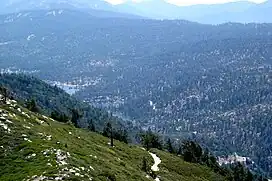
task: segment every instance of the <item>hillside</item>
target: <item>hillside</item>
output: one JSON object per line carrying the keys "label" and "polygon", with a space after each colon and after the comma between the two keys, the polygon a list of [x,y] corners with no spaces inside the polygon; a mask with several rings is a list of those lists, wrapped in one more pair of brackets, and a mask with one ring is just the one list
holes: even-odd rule
{"label": "hillside", "polygon": [[164,130],[164,135],[176,138],[188,137],[197,139],[201,144],[210,149],[218,156],[230,155],[237,153],[244,157],[248,157],[255,162],[260,173],[272,173],[271,146],[271,116],[272,112],[271,103],[272,99],[271,92],[271,58],[272,24],[243,24],[229,23],[217,26],[205,25],[184,21],[131,20],[114,18],[100,18],[89,16],[81,12],[67,10],[55,16],[49,11],[34,11],[0,16],[0,40],[0,66],[2,71],[11,72],[27,72],[51,83],[64,87],[75,87],[74,96],[94,106],[102,107],[119,115],[125,120],[130,120],[141,128],[146,129],[150,127],[155,131]]}
{"label": "hillside", "polygon": [[52,86],[34,77],[28,75],[18,74],[0,74],[0,85],[7,88],[11,92],[12,96],[19,100],[23,104],[32,99],[36,101],[37,104],[40,109],[40,112],[48,116],[50,116],[52,112],[57,112],[66,115],[69,119],[71,116],[71,110],[73,109],[78,110],[82,117],[78,120],[78,124],[82,127],[86,128],[90,125],[90,121],[96,125],[96,130],[102,130],[107,121],[111,120],[113,124],[119,127],[125,127],[131,132],[133,132],[133,127],[130,122],[125,122],[118,118],[113,116],[105,110],[94,107],[88,104],[81,101],[70,95],[63,90],[55,86]]}
{"label": "hillside", "polygon": [[[160,180],[167,181],[174,181],[178,180],[193,181],[197,180],[201,181],[206,180],[222,181],[225,179],[205,167],[195,164],[186,163],[180,158],[161,151],[151,150],[157,155],[152,155],[138,146],[124,144],[117,141],[114,142],[115,146],[111,148],[108,144],[108,139],[96,133],[89,132],[83,129],[77,129],[71,125],[57,122],[45,116],[31,112],[22,107],[15,101],[8,100],[6,104],[0,104],[0,134],[1,138],[0,143],[0,181],[17,180],[31,180],[35,181],[48,180],[116,180],[120,181],[135,180],[140,181],[154,180],[141,170],[143,157],[147,157],[148,165],[157,171],[156,165],[160,170],[155,172]],[[157,157],[162,160],[154,165],[154,161],[152,157]]]}

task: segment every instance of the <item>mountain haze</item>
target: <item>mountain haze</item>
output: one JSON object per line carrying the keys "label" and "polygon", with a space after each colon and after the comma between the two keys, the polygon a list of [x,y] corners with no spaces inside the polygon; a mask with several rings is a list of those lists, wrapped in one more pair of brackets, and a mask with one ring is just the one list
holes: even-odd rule
{"label": "mountain haze", "polygon": [[[74,93],[77,98],[97,107],[102,107],[125,119],[130,120],[136,126],[144,129],[163,130],[165,135],[178,139],[183,138],[194,138],[220,156],[236,153],[254,160],[256,171],[262,173],[271,173],[271,125],[269,121],[271,117],[271,54],[272,24],[246,24],[230,23],[219,25],[206,25],[178,20],[157,20],[114,18],[100,18],[81,11],[63,10],[51,10],[29,11],[0,16],[1,25],[0,30],[0,61],[1,71],[6,72],[25,71],[55,85],[70,87],[77,87]],[[248,147],[254,148],[249,151]]]}
{"label": "mountain haze", "polygon": [[131,1],[122,4],[114,5],[102,0],[1,0],[0,5],[0,171],[0,180],[28,180],[32,181],[49,180],[71,180],[124,181],[128,180],[183,181],[265,181],[272,176],[272,4],[272,0],[259,4],[247,1],[240,1],[221,4],[212,4],[185,6],[178,6],[162,0],[149,0],[136,3]]}
{"label": "mountain haze", "polygon": [[[126,2],[122,4],[113,5],[104,1],[98,0],[87,1],[85,0],[64,0],[58,1],[48,0],[44,1],[38,0],[19,0],[9,1],[5,0],[0,2],[2,5],[0,9],[0,14],[7,13],[18,12],[26,10],[53,9],[74,9],[87,11],[100,10],[106,11],[108,15],[112,15],[114,17],[127,17],[135,18],[135,16],[156,19],[180,19],[198,22],[208,24],[217,24],[229,22],[252,23],[250,22],[265,23],[272,22],[271,18],[269,18],[272,14],[271,0],[260,4],[258,4],[246,1],[241,1],[222,4],[206,5],[178,6],[168,3],[163,0],[156,0],[144,1],[136,3],[132,2]],[[95,11],[100,14],[104,14],[101,12]]]}

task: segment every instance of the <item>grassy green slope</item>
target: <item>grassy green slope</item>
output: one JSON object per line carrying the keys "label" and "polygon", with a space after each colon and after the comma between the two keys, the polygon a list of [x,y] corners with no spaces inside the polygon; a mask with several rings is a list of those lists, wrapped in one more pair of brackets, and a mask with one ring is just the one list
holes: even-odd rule
{"label": "grassy green slope", "polygon": [[[145,173],[141,170],[143,156],[147,158],[150,166],[153,164],[153,160],[149,153],[138,146],[132,145],[127,145],[115,140],[115,147],[113,148],[108,145],[109,140],[101,135],[87,131],[83,129],[77,129],[71,125],[57,122],[47,117],[37,114],[32,113],[20,106],[15,102],[10,102],[10,105],[0,105],[0,181],[17,180],[56,180],[60,179],[69,180],[106,180],[129,181],[135,180],[139,181],[144,180],[148,181],[154,179],[147,178]],[[168,153],[156,150],[152,150],[161,158],[162,162],[159,166],[160,171],[157,173],[161,181],[174,181],[181,180],[185,181],[196,180],[225,180],[221,176],[217,175],[207,168],[202,166],[184,162],[179,158]]]}
{"label": "grassy green slope", "polygon": [[163,181],[172,181],[176,180],[185,181],[192,181],[190,180],[199,181],[205,181],[212,180],[221,181],[226,180],[226,179],[211,171],[210,168],[205,167],[198,164],[194,164],[186,162],[178,158],[174,155],[169,154],[169,153],[157,150],[151,150],[154,154],[155,152],[157,156],[161,158],[162,162],[160,165],[161,170],[159,175],[163,177]]}
{"label": "grassy green slope", "polygon": [[43,114],[50,115],[52,111],[57,111],[65,114],[71,117],[71,113],[70,109],[74,109],[79,110],[82,117],[80,121],[79,121],[81,126],[85,127],[89,126],[87,124],[88,121],[93,120],[95,124],[97,129],[101,130],[104,126],[105,122],[110,120],[117,125],[121,125],[121,120],[115,117],[112,117],[106,110],[102,110],[94,107],[82,102],[71,96],[61,89],[50,85],[34,77],[22,74],[0,74],[0,86],[6,87],[18,101],[19,100],[22,102],[27,101],[25,100],[35,99]]}

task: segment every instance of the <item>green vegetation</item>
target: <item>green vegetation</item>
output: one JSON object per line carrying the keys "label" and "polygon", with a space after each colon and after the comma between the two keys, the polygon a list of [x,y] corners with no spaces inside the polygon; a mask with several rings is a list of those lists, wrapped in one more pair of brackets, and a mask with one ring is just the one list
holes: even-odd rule
{"label": "green vegetation", "polygon": [[[107,122],[101,134],[93,132],[96,130],[93,120],[87,117],[89,125],[86,129],[80,129],[80,120],[84,115],[76,109],[67,108],[71,114],[71,118],[54,110],[51,114],[51,118],[44,116],[40,113],[47,110],[47,108],[40,109],[33,98],[21,104],[10,100],[13,95],[18,95],[12,89],[2,88],[1,86],[0,103],[0,135],[2,139],[0,142],[1,149],[0,154],[1,165],[0,180],[21,180],[25,178],[32,180],[60,179],[77,180],[86,180],[90,179],[99,180],[145,180],[159,178],[163,180],[220,180],[241,181],[266,180],[255,176],[241,164],[237,163],[227,168],[220,167],[215,158],[208,150],[203,150],[201,146],[193,141],[184,141],[182,145],[178,145],[169,138],[164,146],[161,137],[150,129],[137,135],[145,149],[135,145],[128,145],[128,131],[124,128],[116,128],[111,122]],[[150,169],[153,162],[149,152],[157,153],[163,162],[160,172]],[[17,75],[11,75],[16,78],[21,78]]]}
{"label": "green vegetation", "polygon": [[[98,107],[104,107],[108,110],[131,120],[140,127],[147,128],[152,125],[153,130],[163,130],[167,136],[177,139],[181,139],[185,137],[196,139],[201,145],[205,145],[215,154],[221,157],[236,153],[244,157],[248,157],[255,163],[249,165],[252,170],[272,176],[272,161],[271,157],[272,139],[272,128],[271,124],[272,114],[271,58],[272,54],[272,24],[250,24],[228,23],[220,25],[206,25],[178,20],[169,21],[143,20],[134,20],[118,18],[99,18],[91,16],[86,13],[66,10],[59,16],[46,16],[47,10],[24,12],[25,16],[17,17],[18,13],[0,16],[1,28],[0,38],[4,43],[0,48],[0,66],[3,71],[24,72],[30,73],[54,84],[57,82],[69,92],[77,87],[76,97]],[[68,101],[58,94],[59,91],[48,91],[51,97],[59,96],[58,101],[51,100],[41,94],[43,85],[39,84],[39,91],[30,93],[37,101],[38,105],[43,105],[54,111],[71,116],[66,106],[75,108],[83,115],[80,126],[87,127],[89,119],[84,119],[91,116],[98,130],[102,130],[106,121],[113,121],[107,113],[96,109],[89,109],[81,110],[82,106],[77,105],[75,101]],[[20,95],[35,89],[28,86],[28,79],[21,79],[24,85]],[[13,23],[4,23],[12,17]],[[16,81],[8,80],[16,86]],[[28,41],[27,36],[33,37]]]}
{"label": "green vegetation", "polygon": [[[129,180],[146,181],[153,179],[145,177],[148,174],[143,171],[143,158],[144,160],[145,168],[150,168],[153,164],[152,158],[147,151],[138,146],[125,144],[118,141],[114,141],[114,148],[109,145],[109,139],[99,134],[85,130],[86,129],[75,128],[73,124],[57,122],[52,119],[30,111],[24,108],[13,101],[8,101],[7,104],[0,104],[0,111],[1,122],[0,131],[0,147],[0,181],[31,179],[32,180],[39,179],[43,180],[50,179],[81,180],[110,180],[125,181]],[[185,162],[178,157],[165,152],[154,150],[150,150],[155,153],[162,159],[162,163],[159,165],[160,171],[156,173],[162,181],[191,180],[217,180],[215,181],[225,180],[223,177],[215,173],[207,167]]]}
{"label": "green vegetation", "polygon": [[34,112],[40,112],[57,120],[62,122],[66,122],[70,119],[76,127],[85,127],[83,128],[91,127],[94,123],[97,130],[103,131],[102,130],[106,122],[110,120],[115,127],[122,127],[131,128],[128,130],[133,130],[133,126],[128,122],[124,122],[108,113],[108,112],[101,109],[96,108],[82,102],[71,96],[65,92],[61,89],[50,85],[34,77],[21,74],[0,74],[0,83],[2,95],[8,95],[8,91],[12,92],[12,96],[13,96],[23,104],[25,104],[28,109]]}
{"label": "green vegetation", "polygon": [[[220,166],[216,159],[216,157],[210,153],[208,149],[203,149],[199,144],[194,141],[184,140],[181,145],[175,143],[174,146],[170,138],[166,141],[166,143],[163,147],[161,143],[162,142],[161,138],[155,133],[153,133],[150,129],[145,132],[140,134],[141,140],[142,145],[148,150],[153,149],[157,149],[162,150],[164,149],[170,153],[177,156],[186,162],[190,163],[194,163],[199,165],[206,166],[214,172],[224,177],[228,180],[233,181],[267,181],[267,179],[262,177],[258,175],[254,175],[249,168],[248,168],[243,164],[238,161],[236,163]],[[146,171],[146,166],[145,159],[143,159],[143,165],[142,169]]]}
{"label": "green vegetation", "polygon": [[[181,159],[177,159],[177,157],[173,155],[169,155],[168,153],[162,151],[154,150],[152,149],[151,151],[157,154],[161,159],[162,160],[161,167],[160,175],[167,179],[164,180],[166,181],[177,180],[188,181],[192,180],[201,181],[214,180],[219,181],[226,180],[225,178],[216,174],[210,169],[204,166],[201,166],[197,164],[194,164],[186,162]],[[203,176],[198,176],[201,175]]]}

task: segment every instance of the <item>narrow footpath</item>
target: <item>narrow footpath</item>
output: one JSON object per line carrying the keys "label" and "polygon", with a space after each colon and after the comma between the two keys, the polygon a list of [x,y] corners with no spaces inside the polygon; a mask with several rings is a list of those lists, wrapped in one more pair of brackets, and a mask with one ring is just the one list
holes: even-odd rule
{"label": "narrow footpath", "polygon": [[[161,160],[157,155],[150,152],[149,153],[152,157],[154,161],[154,164],[151,168],[152,171],[157,172],[159,171],[159,167],[158,166],[161,162]],[[160,181],[159,177],[158,177],[154,180],[156,181]]]}

